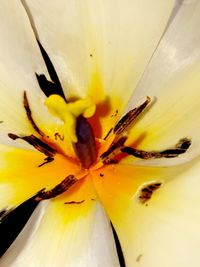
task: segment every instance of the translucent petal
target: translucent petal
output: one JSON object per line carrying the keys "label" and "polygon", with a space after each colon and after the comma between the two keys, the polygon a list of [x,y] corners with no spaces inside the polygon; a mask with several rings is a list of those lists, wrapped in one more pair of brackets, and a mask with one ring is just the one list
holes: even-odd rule
{"label": "translucent petal", "polygon": [[[35,30],[36,34],[49,55],[57,71],[67,97],[84,97],[89,94],[99,105],[98,109],[102,123],[107,123],[104,117],[121,110],[128,100],[152,54],[164,30],[174,3],[173,0],[162,1],[156,0],[144,1],[139,0],[91,1],[92,0],[82,1],[64,0],[46,2],[38,0],[36,1],[23,1],[25,7]],[[104,130],[102,135],[106,133],[109,129]],[[110,98],[106,98],[107,94]]]}
{"label": "translucent petal", "polygon": [[[94,178],[97,191],[108,214],[118,234],[124,254],[127,267],[138,266],[146,267],[161,266],[165,267],[169,266],[176,267],[199,266],[199,254],[200,236],[198,231],[200,222],[199,201],[199,171],[200,165],[198,161],[182,166],[163,168],[159,167],[155,168],[151,167],[136,167],[120,166],[110,167],[105,170],[100,172],[105,175]],[[153,192],[150,198],[143,203],[139,197],[142,189],[155,182],[161,182],[162,184],[160,188]]]}
{"label": "translucent petal", "polygon": [[0,127],[0,142],[3,143],[11,144],[7,137],[7,132],[14,132],[18,134],[30,134],[33,130],[26,116],[25,110],[23,106],[23,92],[26,90],[30,105],[35,117],[41,117],[40,121],[45,120],[51,120],[51,116],[48,116],[48,111],[43,106],[45,96],[41,90],[36,79],[35,73],[44,73],[49,78],[34,35],[28,18],[23,6],[21,5],[20,1],[9,1],[3,0],[1,3],[0,15],[1,19],[0,30],[0,41],[1,45],[0,56],[0,122],[1,120]]}
{"label": "translucent petal", "polygon": [[135,92],[128,108],[128,110],[136,106],[143,101],[147,95],[152,98],[152,104],[136,123],[132,129],[131,136],[129,144],[140,138],[138,148],[146,150],[161,150],[169,148],[176,144],[182,138],[186,137],[191,138],[192,144],[187,153],[180,156],[175,159],[161,159],[143,162],[139,164],[164,165],[171,165],[181,163],[190,160],[199,154],[200,134],[200,107],[198,99],[200,96],[200,82],[199,78],[200,66],[200,51],[199,46],[200,40],[199,27],[200,19],[199,15],[200,9],[200,5],[199,1],[184,1],[178,11],[176,16],[170,25],[151,61],[143,76],[143,77]]}
{"label": "translucent petal", "polygon": [[0,199],[0,210],[18,205],[29,198],[34,195],[42,189],[45,188],[48,190],[52,188],[57,184],[61,182],[66,177],[71,174],[75,174],[79,172],[79,167],[72,163],[64,157],[60,155],[55,156],[55,160],[40,167],[38,166],[45,162],[46,155],[39,152],[8,147],[1,145],[0,146],[1,151],[0,156],[0,192],[1,190]]}
{"label": "translucent petal", "polygon": [[[84,266],[95,267],[105,266],[114,267],[119,267],[119,265],[111,229],[109,221],[101,206],[96,200],[92,200],[95,196],[89,180],[76,192],[72,194],[68,199],[62,197],[58,200],[47,203],[43,214],[35,224],[33,229],[32,222],[32,217],[26,227],[21,233],[13,244],[8,250],[0,262],[0,266],[12,266],[19,267],[27,266],[28,261],[30,267],[35,266],[41,267],[52,266],[86,267]],[[65,200],[79,200],[84,200],[84,202],[77,204],[67,204]],[[32,227],[31,232],[27,231]]]}

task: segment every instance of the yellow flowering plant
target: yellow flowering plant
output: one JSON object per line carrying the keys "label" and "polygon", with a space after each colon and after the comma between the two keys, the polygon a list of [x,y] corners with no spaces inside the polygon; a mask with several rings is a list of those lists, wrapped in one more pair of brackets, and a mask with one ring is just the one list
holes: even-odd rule
{"label": "yellow flowering plant", "polygon": [[1,0],[0,11],[0,149],[0,266],[31,267],[69,266],[74,267],[116,267],[155,266],[186,267],[199,265],[200,234],[199,230],[200,216],[199,201],[200,169],[199,160],[200,138],[200,106],[199,102],[200,82],[200,34],[198,30],[200,19],[200,2],[196,0],[173,1],[149,0],[34,0],[11,1]]}

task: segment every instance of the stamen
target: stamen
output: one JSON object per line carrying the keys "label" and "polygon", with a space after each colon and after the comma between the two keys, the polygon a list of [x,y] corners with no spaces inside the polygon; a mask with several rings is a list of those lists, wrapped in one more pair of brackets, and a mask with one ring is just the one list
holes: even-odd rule
{"label": "stamen", "polygon": [[128,154],[138,158],[144,159],[161,158],[172,158],[177,157],[181,154],[185,153],[187,151],[191,144],[191,140],[187,138],[182,138],[175,146],[175,148],[172,148],[161,151],[150,151],[138,150],[134,148],[130,147],[125,147],[121,148],[121,151]]}
{"label": "stamen", "polygon": [[114,134],[119,135],[127,129],[127,128],[142,112],[147,106],[150,102],[151,100],[148,96],[146,100],[144,103],[137,107],[131,110],[124,116],[122,118],[116,125],[114,128]]}
{"label": "stamen", "polygon": [[32,117],[32,115],[28,100],[27,95],[25,90],[24,92],[23,101],[24,109],[25,107],[27,117],[35,131],[41,136],[43,137],[45,135],[38,127],[34,121]]}
{"label": "stamen", "polygon": [[62,182],[57,185],[52,189],[48,191],[44,191],[39,194],[35,199],[37,201],[41,201],[46,199],[50,199],[58,196],[59,195],[64,193],[65,192],[77,182],[79,180],[73,175],[68,175]]}
{"label": "stamen", "polygon": [[9,133],[8,136],[13,140],[20,139],[25,141],[31,145],[36,149],[44,154],[48,157],[52,158],[56,153],[56,150],[55,150],[47,144],[40,140],[40,139],[33,135],[21,137],[11,133]]}
{"label": "stamen", "polygon": [[113,163],[115,162],[111,161],[110,161],[112,157],[116,156],[115,155],[121,148],[124,144],[127,139],[127,137],[125,136],[123,137],[122,137],[117,141],[110,146],[110,148],[101,155],[101,159],[103,160],[103,163],[107,164],[112,162]]}

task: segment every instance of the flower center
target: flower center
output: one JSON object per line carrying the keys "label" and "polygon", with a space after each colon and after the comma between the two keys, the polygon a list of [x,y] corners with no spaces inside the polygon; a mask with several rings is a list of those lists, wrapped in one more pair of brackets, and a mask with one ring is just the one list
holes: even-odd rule
{"label": "flower center", "polygon": [[[82,167],[81,173],[71,173],[51,190],[45,191],[44,189],[39,192],[36,199],[38,201],[45,199],[53,198],[65,192],[79,180],[88,174],[88,169],[93,165],[94,170],[109,164],[116,164],[121,161],[124,157],[134,157],[146,160],[154,158],[174,158],[179,156],[187,151],[191,144],[191,140],[187,138],[182,138],[173,146],[161,151],[146,151],[131,147],[126,146],[126,142],[129,136],[129,128],[131,128],[133,122],[146,108],[150,101],[149,97],[140,105],[131,110],[120,119],[110,130],[102,142],[97,156],[97,151],[96,142],[93,130],[87,119],[88,118],[94,115],[96,106],[89,97],[72,102],[68,102],[61,96],[54,94],[47,97],[45,104],[52,115],[58,117],[63,123],[64,134],[72,147]],[[19,136],[10,132],[8,135],[12,140],[20,139],[27,142],[40,152],[44,154],[46,157],[43,163],[38,166],[39,167],[52,162],[56,154],[61,154],[65,156],[66,160],[73,161],[75,157],[68,156],[61,147],[41,130],[33,119],[26,92],[24,92],[24,99],[23,103],[26,111],[27,117],[33,128],[37,133],[38,137],[32,134],[28,136]],[[60,133],[56,133],[55,137],[60,136]]]}

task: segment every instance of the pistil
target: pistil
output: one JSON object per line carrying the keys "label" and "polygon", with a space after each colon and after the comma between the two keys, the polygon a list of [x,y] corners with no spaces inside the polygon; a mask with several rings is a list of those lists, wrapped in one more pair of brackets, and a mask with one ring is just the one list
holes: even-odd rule
{"label": "pistil", "polygon": [[86,118],[92,117],[96,109],[95,105],[89,97],[72,102],[67,103],[61,96],[57,95],[50,95],[45,102],[45,104],[53,115],[60,118],[64,123],[64,131],[69,141],[72,145],[74,149],[75,153],[81,164],[82,168],[88,169],[96,160],[97,156],[95,140],[94,134],[92,128]]}
{"label": "pistil", "polygon": [[77,142],[73,143],[73,147],[76,154],[78,158],[81,163],[82,167],[87,169],[96,161],[97,155],[95,140],[95,137],[92,128],[89,123],[83,116],[79,116],[77,119],[76,130]]}

